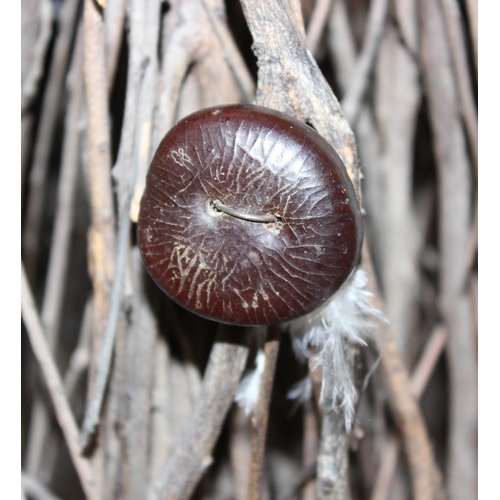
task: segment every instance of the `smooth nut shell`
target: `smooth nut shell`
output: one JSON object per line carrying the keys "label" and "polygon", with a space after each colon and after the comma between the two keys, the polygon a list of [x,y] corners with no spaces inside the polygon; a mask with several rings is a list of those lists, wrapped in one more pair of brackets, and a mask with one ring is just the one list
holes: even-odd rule
{"label": "smooth nut shell", "polygon": [[[330,145],[310,127],[284,114],[262,107],[246,105],[232,105],[201,110],[180,121],[162,140],[152,162],[138,220],[138,244],[148,272],[167,295],[187,309],[212,320],[239,325],[263,325],[287,321],[305,314],[318,307],[340,288],[359,260],[362,237],[362,222],[354,190],[341,160]],[[274,214],[278,219],[277,223],[250,222],[218,211],[210,203],[215,199],[242,213],[259,215]]]}

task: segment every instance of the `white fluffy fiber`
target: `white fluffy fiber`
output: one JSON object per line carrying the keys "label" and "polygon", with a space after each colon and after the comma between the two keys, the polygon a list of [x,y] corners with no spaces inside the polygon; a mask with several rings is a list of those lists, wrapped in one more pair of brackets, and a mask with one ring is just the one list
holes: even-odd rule
{"label": "white fluffy fiber", "polygon": [[382,313],[370,304],[372,294],[364,289],[368,281],[366,273],[361,270],[356,270],[336,294],[318,309],[307,315],[289,323],[294,349],[299,358],[306,360],[312,357],[309,347],[314,347],[317,353],[312,360],[313,369],[321,366],[323,370],[323,380],[321,394],[321,403],[327,410],[342,411],[345,416],[346,429],[350,432],[355,413],[355,406],[357,399],[357,392],[344,353],[344,341],[362,344],[366,344],[365,339],[370,335],[374,327],[374,317],[383,319]]}
{"label": "white fluffy fiber", "polygon": [[244,410],[246,415],[250,415],[256,406],[258,401],[261,378],[265,367],[265,353],[260,349],[257,353],[255,363],[256,367],[242,379],[236,393],[234,400]]}

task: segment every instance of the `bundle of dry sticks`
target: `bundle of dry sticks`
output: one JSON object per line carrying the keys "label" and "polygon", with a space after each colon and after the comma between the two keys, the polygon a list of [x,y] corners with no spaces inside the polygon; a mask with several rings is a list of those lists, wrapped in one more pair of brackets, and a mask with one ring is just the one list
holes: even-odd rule
{"label": "bundle of dry sticks", "polygon": [[[473,500],[477,495],[477,0],[22,0],[22,317],[22,413],[23,493],[25,499],[234,499]],[[296,356],[288,330],[276,328],[243,328],[220,325],[192,314],[165,297],[145,272],[134,233],[150,161],[162,137],[179,119],[199,109],[229,103],[253,103],[284,112],[315,128],[334,148],[345,165],[363,207],[365,236],[358,284],[372,314],[370,335],[343,339],[343,367],[355,390],[351,403],[356,415],[349,431],[343,405],[321,405],[322,370],[317,362],[319,345],[306,345],[310,363]],[[326,359],[325,374],[339,375]]]}

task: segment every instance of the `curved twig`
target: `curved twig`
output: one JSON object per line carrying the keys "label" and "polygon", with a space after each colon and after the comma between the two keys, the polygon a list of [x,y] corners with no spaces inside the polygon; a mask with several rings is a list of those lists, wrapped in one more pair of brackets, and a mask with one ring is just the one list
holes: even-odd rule
{"label": "curved twig", "polygon": [[53,403],[57,419],[61,428],[74,465],[86,495],[89,499],[98,500],[91,466],[88,460],[81,456],[81,451],[78,441],[78,428],[70,407],[65,395],[63,383],[48,346],[41,322],[36,309],[30,286],[25,273],[24,266],[22,264],[21,289],[21,295],[22,317],[28,333],[33,351],[39,363]]}

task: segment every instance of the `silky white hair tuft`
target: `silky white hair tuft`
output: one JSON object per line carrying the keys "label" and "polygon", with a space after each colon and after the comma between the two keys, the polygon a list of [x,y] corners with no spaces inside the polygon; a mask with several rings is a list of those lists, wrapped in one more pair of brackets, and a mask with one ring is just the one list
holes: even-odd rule
{"label": "silky white hair tuft", "polygon": [[[368,281],[366,273],[358,269],[353,273],[339,290],[322,306],[309,314],[288,323],[295,353],[303,361],[311,359],[312,370],[321,366],[323,370],[322,388],[320,401],[327,411],[332,410],[337,412],[342,411],[345,416],[346,429],[350,432],[355,414],[355,407],[358,397],[345,354],[344,345],[347,342],[366,345],[365,339],[372,335],[375,325],[375,318],[386,320],[382,313],[371,305],[372,294],[364,289]],[[312,354],[309,347],[314,347],[318,354]]]}
{"label": "silky white hair tuft", "polygon": [[234,399],[237,404],[244,410],[246,415],[250,415],[257,405],[262,375],[264,371],[266,358],[264,352],[260,349],[257,353],[255,361],[255,368],[242,379],[238,388]]}

